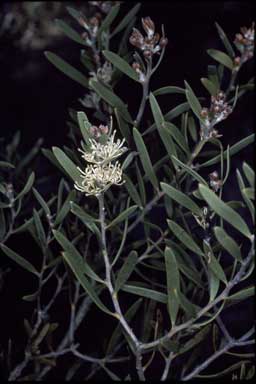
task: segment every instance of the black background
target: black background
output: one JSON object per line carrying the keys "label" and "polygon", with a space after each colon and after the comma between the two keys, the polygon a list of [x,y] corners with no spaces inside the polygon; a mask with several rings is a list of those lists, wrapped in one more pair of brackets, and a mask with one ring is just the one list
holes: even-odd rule
{"label": "black background", "polygon": [[[1,101],[0,105],[1,135],[10,139],[17,130],[21,131],[22,137],[21,152],[26,153],[40,136],[44,138],[44,147],[68,145],[66,120],[68,119],[68,107],[78,110],[84,110],[77,100],[84,95],[84,89],[54,68],[47,60],[42,51],[31,51],[23,52],[14,46],[10,38],[1,39],[0,64]],[[150,16],[154,21],[158,31],[163,23],[169,42],[160,68],[151,81],[151,90],[168,85],[184,87],[183,80],[187,80],[199,97],[207,94],[199,79],[207,76],[207,65],[215,63],[205,51],[210,48],[224,50],[213,22],[218,22],[232,41],[241,26],[250,26],[255,16],[255,7],[251,1],[226,1],[222,2],[204,1],[170,1],[168,2],[144,2],[139,13],[140,17]],[[9,337],[15,340],[18,357],[22,358],[22,348],[25,341],[23,329],[23,318],[30,314],[30,305],[21,301],[21,297],[31,288],[31,283],[25,280],[28,276],[13,265],[14,272],[7,275],[1,295],[1,324],[0,338],[5,346]],[[233,144],[253,132],[253,95],[251,91],[238,102],[236,109],[229,119],[221,124],[220,131],[223,135],[222,141],[224,145]],[[241,330],[247,330],[246,324],[250,324],[253,314],[253,305],[247,302],[236,307],[236,312],[230,312],[226,319],[230,328],[238,336]],[[232,200],[240,197],[236,181],[235,170],[244,160],[252,165],[254,153],[252,145],[233,158],[230,178],[231,182],[223,197]],[[59,43],[46,48],[55,52],[78,68],[83,68],[79,60],[80,46],[64,37]],[[135,116],[141,97],[141,88],[125,79],[117,89],[118,94],[128,103],[130,112]],[[169,95],[158,100],[165,113],[178,104],[185,101],[181,96]],[[252,59],[242,69],[239,78],[241,83],[247,82],[252,76],[254,64]],[[51,175],[55,170],[43,157],[36,172],[37,176]],[[102,318],[98,312],[91,320],[98,329],[97,333],[99,341],[102,333]],[[57,182],[43,187],[41,193],[45,195],[57,192]],[[22,237],[22,254],[33,252],[28,238]],[[122,8],[124,13],[132,7],[133,3],[124,2]],[[62,319],[61,307],[55,317]],[[7,245],[15,248],[15,239]],[[151,117],[148,109],[144,118]],[[86,340],[90,348],[92,340]],[[8,266],[8,262],[4,260],[4,267]],[[141,28],[138,22],[136,27]]]}

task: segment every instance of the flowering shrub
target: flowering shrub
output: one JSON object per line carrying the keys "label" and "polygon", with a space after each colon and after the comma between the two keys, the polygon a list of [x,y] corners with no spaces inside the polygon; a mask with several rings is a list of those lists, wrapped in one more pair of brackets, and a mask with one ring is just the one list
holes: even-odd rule
{"label": "flowering shrub", "polygon": [[[122,19],[117,21],[122,2],[99,2],[91,1],[91,14],[85,15],[75,8],[67,7],[67,11],[77,23],[77,31],[64,21],[58,23],[64,34],[82,46],[81,61],[85,68],[83,73],[55,53],[47,51],[45,55],[53,65],[85,88],[80,111],[70,110],[69,133],[69,147],[42,149],[43,154],[60,170],[61,178],[55,195],[48,202],[34,186],[35,172],[28,172],[26,182],[20,187],[18,175],[27,168],[43,143],[39,142],[35,150],[20,162],[16,153],[19,137],[15,137],[1,160],[0,209],[0,247],[2,255],[14,261],[37,281],[37,289],[22,299],[35,305],[33,315],[23,321],[27,336],[24,354],[21,360],[10,363],[10,347],[3,350],[3,361],[7,367],[9,380],[42,380],[57,368],[61,358],[69,357],[62,376],[67,380],[74,378],[101,378],[102,371],[113,380],[175,379],[185,381],[195,378],[213,379],[239,373],[241,378],[251,378],[254,374],[252,346],[254,331],[253,325],[237,337],[226,321],[228,313],[255,293],[252,278],[254,263],[254,195],[255,173],[246,161],[236,171],[239,200],[228,200],[222,197],[229,184],[233,156],[254,142],[253,134],[225,148],[220,138],[227,134],[222,129],[245,93],[253,88],[253,79],[241,85],[237,82],[239,71],[253,55],[254,27],[242,28],[232,44],[220,26],[216,26],[226,52],[209,48],[208,53],[216,63],[208,67],[207,77],[200,79],[210,97],[198,97],[186,80],[184,88],[170,85],[154,90],[150,87],[151,78],[159,69],[169,44],[162,25],[161,36],[150,16],[135,19],[141,4],[136,4]],[[41,254],[41,264],[36,266],[6,244],[10,237],[25,232],[32,236]],[[134,116],[129,105],[130,91],[124,102],[114,88],[123,78],[123,74],[142,88],[141,102]],[[164,114],[160,105],[160,95],[181,94],[186,101]],[[86,346],[87,338],[92,333],[96,340],[97,327],[88,320],[92,311],[105,334],[100,346]],[[67,325],[60,337],[57,333],[58,324],[53,320],[59,296],[66,298],[61,321]],[[207,371],[221,358],[225,359],[228,353],[233,360],[227,358],[224,370]],[[26,207],[31,191],[40,208],[34,208],[30,217]],[[153,209],[161,213],[161,223],[152,213]],[[145,118],[146,107],[150,109],[151,122]],[[153,148],[148,144],[151,137],[156,141]],[[84,337],[78,336],[82,328]],[[162,149],[155,153],[155,146]]]}

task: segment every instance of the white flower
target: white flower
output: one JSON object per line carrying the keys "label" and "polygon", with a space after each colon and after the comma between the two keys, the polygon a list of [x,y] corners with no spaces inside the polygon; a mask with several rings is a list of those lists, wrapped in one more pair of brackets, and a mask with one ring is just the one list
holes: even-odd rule
{"label": "white flower", "polygon": [[88,162],[96,164],[105,164],[122,155],[128,148],[122,146],[124,145],[125,139],[122,140],[118,139],[114,142],[116,132],[115,130],[105,144],[98,142],[94,139],[89,139],[90,143],[90,148],[87,152],[80,149],[77,149],[83,154],[82,157]]}
{"label": "white flower", "polygon": [[103,166],[99,164],[90,164],[86,167],[84,171],[79,168],[81,178],[83,178],[80,185],[77,181],[74,185],[76,189],[82,192],[85,192],[86,195],[94,195],[96,196],[105,191],[109,188],[112,184],[119,185],[123,184],[122,177],[122,172],[121,165],[118,161],[113,164],[109,163],[109,164]]}

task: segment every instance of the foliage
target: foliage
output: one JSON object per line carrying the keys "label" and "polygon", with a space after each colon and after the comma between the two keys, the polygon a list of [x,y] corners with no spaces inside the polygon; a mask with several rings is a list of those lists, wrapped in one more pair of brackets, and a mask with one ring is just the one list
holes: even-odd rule
{"label": "foliage", "polygon": [[[150,86],[151,77],[158,72],[168,42],[162,26],[162,36],[156,33],[153,21],[148,17],[142,19],[143,35],[136,16],[141,4],[137,4],[121,19],[122,3],[117,2],[89,2],[94,14],[85,15],[79,10],[68,6],[67,11],[77,23],[77,29],[58,19],[57,24],[65,34],[80,46],[82,70],[48,50],[44,55],[55,67],[84,88],[84,97],[79,100],[83,111],[70,110],[69,133],[69,146],[42,150],[43,154],[59,169],[61,177],[56,194],[48,201],[39,191],[35,166],[31,165],[41,146],[41,139],[24,158],[16,158],[20,135],[16,134],[0,160],[0,239],[1,257],[8,257],[37,282],[37,289],[21,298],[35,306],[33,315],[24,321],[27,338],[23,360],[8,367],[9,380],[40,380],[56,368],[63,355],[69,354],[69,365],[63,375],[66,381],[77,377],[86,365],[86,379],[97,376],[100,369],[113,380],[147,379],[155,361],[161,361],[153,378],[187,380],[196,377],[214,378],[236,372],[243,378],[253,377],[252,354],[243,352],[243,348],[253,343],[253,327],[235,339],[223,320],[225,313],[255,293],[251,280],[254,264],[254,196],[255,174],[250,165],[244,162],[236,171],[240,200],[230,201],[221,197],[229,187],[233,156],[254,142],[254,134],[244,138],[239,142],[224,149],[219,130],[225,135],[225,119],[230,119],[242,95],[253,88],[253,79],[242,85],[237,83],[237,75],[244,63],[252,57],[253,28],[243,28],[232,46],[219,24],[217,29],[226,52],[208,49],[211,60],[207,75],[201,81],[209,94],[207,98],[198,97],[186,80],[183,88],[170,85],[154,90]],[[113,328],[99,349],[83,353],[83,340],[78,337],[77,329],[84,329],[85,334],[96,331],[88,327],[86,319],[91,310],[97,318],[111,317]],[[26,231],[35,241],[40,252],[40,263],[27,260],[26,255],[10,248],[9,238]],[[142,91],[141,103],[135,114],[129,107],[129,93],[124,101],[116,91],[127,76],[136,90],[140,87]],[[69,324],[61,339],[55,335],[58,325],[54,320],[54,310],[57,298],[67,291],[69,296],[62,314]],[[185,100],[165,114],[160,107],[161,96],[180,93]],[[207,367],[225,353],[235,358],[223,372],[208,374]],[[161,150],[160,158],[149,144],[153,134]],[[160,224],[154,220],[153,209],[159,209],[164,219]],[[3,351],[5,364],[10,360],[11,348]],[[144,120],[146,107],[151,110],[151,122]],[[212,343],[205,355],[204,342]],[[50,298],[47,303],[43,295],[46,290]],[[82,160],[76,148],[81,148]],[[224,86],[227,77],[230,84]]]}

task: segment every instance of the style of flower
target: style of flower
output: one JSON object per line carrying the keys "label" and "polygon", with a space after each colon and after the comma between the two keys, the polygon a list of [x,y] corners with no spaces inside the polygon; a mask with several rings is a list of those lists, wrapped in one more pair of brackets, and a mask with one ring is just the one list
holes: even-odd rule
{"label": "style of flower", "polygon": [[151,58],[154,54],[158,52],[167,45],[168,41],[166,37],[160,37],[159,33],[155,33],[155,25],[153,21],[152,21],[150,17],[142,18],[142,25],[145,32],[147,36],[145,38],[138,29],[134,28],[129,40],[131,44],[142,51],[145,58]]}
{"label": "style of flower", "polygon": [[[89,138],[89,148],[85,150],[78,149],[82,154],[82,158],[89,163],[84,170],[78,167],[81,178],[81,182],[75,182],[75,188],[80,191],[85,193],[87,196],[92,195],[96,196],[104,192],[112,185],[120,185],[124,183],[122,179],[122,170],[121,165],[117,160],[113,165],[112,161],[121,156],[127,149],[127,148],[123,146],[125,140],[118,139],[115,143],[115,137],[116,131],[111,134],[104,143],[102,143],[93,138]],[[100,139],[103,135],[107,135],[109,131],[108,126],[100,125],[99,127],[91,126],[89,133]]]}

